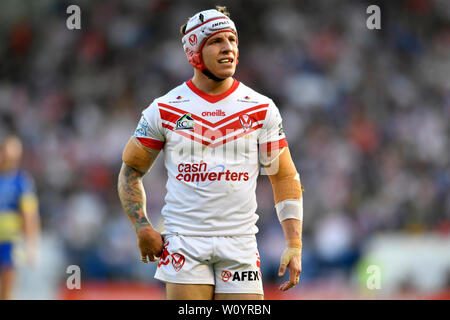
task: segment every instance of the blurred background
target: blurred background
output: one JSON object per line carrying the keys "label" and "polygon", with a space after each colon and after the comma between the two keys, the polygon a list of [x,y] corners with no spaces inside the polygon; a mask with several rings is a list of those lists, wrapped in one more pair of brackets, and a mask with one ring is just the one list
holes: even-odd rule
{"label": "blurred background", "polygon": [[[239,31],[240,62],[235,78],[272,98],[280,109],[290,149],[305,188],[304,202],[303,270],[299,286],[283,294],[276,289],[284,280],[277,277],[280,256],[284,248],[282,231],[274,209],[271,185],[267,177],[261,175],[257,191],[259,220],[258,238],[266,299],[450,299],[450,172],[449,167],[450,103],[450,3],[446,0],[358,1],[275,1],[271,0],[217,1],[128,0],[124,1],[1,0],[0,8],[0,132],[17,132],[24,144],[23,166],[34,178],[39,198],[42,227],[41,259],[38,267],[30,268],[18,259],[18,274],[14,297],[21,299],[164,299],[163,285],[153,277],[156,266],[140,263],[134,230],[119,202],[116,187],[123,148],[135,129],[141,113],[153,100],[191,77],[193,73],[182,49],[179,27],[196,12],[219,5],[227,5]],[[154,225],[160,225],[167,175],[161,156],[144,181],[147,192],[149,216]],[[368,30],[366,7],[375,3],[381,8],[381,30]],[[73,3],[81,8],[81,30],[68,30],[66,9]],[[81,290],[66,289],[67,269],[71,264],[81,267]],[[373,267],[381,272],[378,288],[370,286]]]}

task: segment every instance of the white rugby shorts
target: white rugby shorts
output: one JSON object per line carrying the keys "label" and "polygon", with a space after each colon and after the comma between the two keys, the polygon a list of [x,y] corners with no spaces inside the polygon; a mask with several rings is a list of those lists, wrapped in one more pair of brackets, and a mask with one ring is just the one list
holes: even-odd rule
{"label": "white rugby shorts", "polygon": [[164,282],[184,284],[209,284],[215,286],[215,293],[234,293],[263,294],[262,277],[260,269],[260,259],[255,235],[245,236],[205,237],[174,235],[165,235],[164,240],[164,250],[157,267],[155,278]]}

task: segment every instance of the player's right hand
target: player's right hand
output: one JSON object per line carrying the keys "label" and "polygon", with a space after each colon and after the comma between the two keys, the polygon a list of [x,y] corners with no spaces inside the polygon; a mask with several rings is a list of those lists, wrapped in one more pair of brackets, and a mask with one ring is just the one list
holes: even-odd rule
{"label": "player's right hand", "polygon": [[138,245],[141,255],[141,261],[148,264],[148,261],[154,262],[161,256],[163,249],[163,245],[164,243],[162,235],[151,226],[143,226],[136,231],[138,240]]}

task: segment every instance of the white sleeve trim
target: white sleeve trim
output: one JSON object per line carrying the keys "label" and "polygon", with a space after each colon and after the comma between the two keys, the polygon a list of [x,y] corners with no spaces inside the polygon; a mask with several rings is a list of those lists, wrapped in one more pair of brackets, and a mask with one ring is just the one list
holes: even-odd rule
{"label": "white sleeve trim", "polygon": [[285,151],[286,147],[283,147],[280,152],[277,153],[273,159],[269,159],[268,161],[264,161],[261,159],[262,157],[262,155],[260,155],[260,163],[262,166],[267,166],[271,165],[274,161],[278,159],[283,152]]}

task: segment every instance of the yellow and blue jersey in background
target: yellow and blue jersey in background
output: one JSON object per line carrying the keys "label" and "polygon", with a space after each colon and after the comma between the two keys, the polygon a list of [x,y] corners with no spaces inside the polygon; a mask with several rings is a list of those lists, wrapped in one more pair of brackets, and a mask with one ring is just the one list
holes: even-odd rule
{"label": "yellow and blue jersey in background", "polygon": [[8,172],[0,172],[0,266],[5,265],[12,265],[12,251],[14,242],[20,239],[22,232],[22,216],[21,212],[37,209],[37,198],[35,194],[34,184],[32,179],[28,174],[20,170]]}

